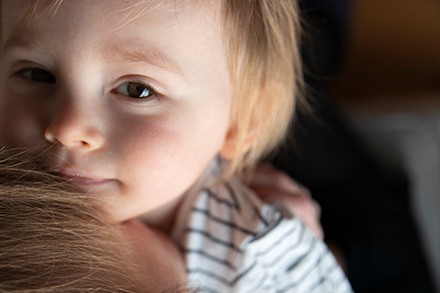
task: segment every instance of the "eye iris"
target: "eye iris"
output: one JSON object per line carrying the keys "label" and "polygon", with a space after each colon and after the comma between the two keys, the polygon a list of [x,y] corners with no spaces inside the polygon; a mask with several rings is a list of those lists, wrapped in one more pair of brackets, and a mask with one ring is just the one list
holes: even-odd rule
{"label": "eye iris", "polygon": [[30,69],[28,74],[31,79],[38,82],[55,83],[56,81],[55,77],[50,73],[44,70],[35,68],[31,68],[33,69]]}
{"label": "eye iris", "polygon": [[127,91],[129,96],[131,97],[138,98],[147,97],[151,95],[150,90],[144,85],[137,83],[129,83],[127,86]]}

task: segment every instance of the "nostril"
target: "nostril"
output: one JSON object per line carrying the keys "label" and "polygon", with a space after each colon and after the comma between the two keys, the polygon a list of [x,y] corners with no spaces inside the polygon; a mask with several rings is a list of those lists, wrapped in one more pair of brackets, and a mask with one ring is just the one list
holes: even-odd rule
{"label": "nostril", "polygon": [[90,144],[86,141],[80,140],[79,142],[80,146],[85,147],[90,147]]}
{"label": "nostril", "polygon": [[71,137],[65,138],[67,137],[58,137],[51,132],[47,130],[44,134],[45,140],[52,144],[58,144],[64,148],[70,149],[72,150],[76,149],[78,150],[82,149],[85,150],[89,150],[94,147],[93,146],[89,141],[80,139],[75,139]]}
{"label": "nostril", "polygon": [[88,125],[88,121],[84,123],[78,123],[81,119],[75,117],[75,119],[71,119],[57,120],[55,119],[51,124],[47,126],[44,132],[44,136],[45,140],[52,144],[59,144],[68,149],[89,151],[101,147],[103,143],[103,133],[93,125]]}

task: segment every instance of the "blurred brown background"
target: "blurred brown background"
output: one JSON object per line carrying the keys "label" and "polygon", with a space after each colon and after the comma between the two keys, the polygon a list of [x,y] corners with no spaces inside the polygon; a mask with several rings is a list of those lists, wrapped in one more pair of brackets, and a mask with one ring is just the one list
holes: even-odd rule
{"label": "blurred brown background", "polygon": [[375,96],[393,95],[407,95],[440,90],[440,0],[358,0],[353,3],[351,20],[348,30],[345,51],[340,70],[340,75],[332,77],[331,84],[335,98],[344,100],[361,99],[371,99]]}

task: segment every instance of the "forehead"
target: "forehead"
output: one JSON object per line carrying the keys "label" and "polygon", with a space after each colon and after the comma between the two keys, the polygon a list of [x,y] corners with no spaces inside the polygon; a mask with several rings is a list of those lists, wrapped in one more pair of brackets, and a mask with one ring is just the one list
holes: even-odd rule
{"label": "forehead", "polygon": [[123,1],[118,0],[4,0],[1,2],[1,23],[3,37],[25,31],[31,31],[34,36],[36,32],[43,33],[52,30],[56,27],[66,35],[72,32],[71,30],[81,30],[94,29],[103,34],[110,34],[125,33],[129,30],[140,34],[143,29],[153,30],[157,28],[173,30],[177,27],[197,32],[203,27],[215,28],[217,32],[221,31],[219,1],[215,0],[127,0]]}
{"label": "forehead", "polygon": [[168,16],[174,18],[178,18],[182,13],[190,11],[194,12],[204,7],[204,12],[213,12],[217,9],[205,9],[219,7],[220,0],[128,0],[120,1],[122,0],[0,0],[2,16],[2,21],[13,22],[16,24],[31,26],[36,20],[47,19],[54,20],[61,11],[68,11],[70,20],[82,20],[92,16],[97,21],[110,19],[119,24],[124,25],[142,17],[147,17],[151,19],[160,20],[162,16]]}
{"label": "forehead", "polygon": [[205,45],[208,41],[210,53],[224,56],[221,32],[219,0],[124,0],[52,0],[2,0],[1,5],[2,40],[4,47],[8,47],[10,43],[24,47],[31,47],[36,44],[43,50],[53,52],[68,45],[72,48],[82,47],[86,50],[96,50],[96,44],[101,44],[100,48],[106,47],[108,52],[115,45],[129,47],[166,47],[169,54],[177,57],[186,50],[189,54],[183,58],[189,62],[200,52],[206,51]]}

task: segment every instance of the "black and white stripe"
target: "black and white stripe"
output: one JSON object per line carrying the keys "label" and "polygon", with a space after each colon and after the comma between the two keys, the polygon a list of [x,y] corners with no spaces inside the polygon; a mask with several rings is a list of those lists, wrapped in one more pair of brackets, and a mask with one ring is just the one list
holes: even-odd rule
{"label": "black and white stripe", "polygon": [[187,199],[192,201],[179,216],[179,220],[186,223],[173,233],[180,244],[186,260],[188,276],[191,282],[196,284],[204,292],[351,292],[350,286],[342,271],[323,242],[315,238],[311,232],[298,220],[283,218],[282,214],[274,207],[263,204],[253,193],[236,178],[226,183],[218,184],[216,180],[206,181],[211,183],[198,190],[192,190]]}

